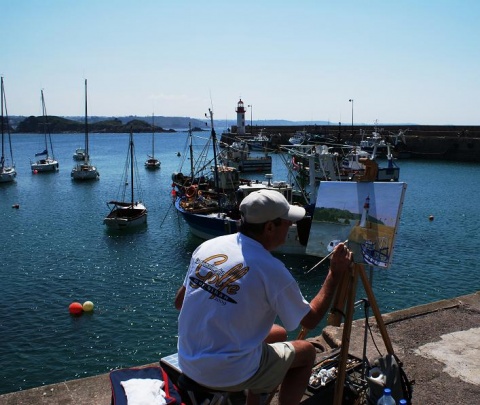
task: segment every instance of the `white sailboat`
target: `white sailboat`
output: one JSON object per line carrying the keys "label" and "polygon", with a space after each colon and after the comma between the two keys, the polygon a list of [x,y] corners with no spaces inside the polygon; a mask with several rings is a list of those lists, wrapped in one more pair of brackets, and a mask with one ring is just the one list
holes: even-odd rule
{"label": "white sailboat", "polygon": [[82,161],[75,165],[71,172],[72,179],[77,180],[95,180],[99,178],[99,173],[96,167],[92,165],[90,161],[89,148],[88,116],[87,103],[87,79],[85,79],[85,139],[84,156]]}
{"label": "white sailboat", "polygon": [[[0,169],[0,183],[6,183],[15,181],[16,173],[15,166],[13,160],[13,155],[11,141],[10,130],[7,110],[5,93],[4,88],[4,81],[2,76],[1,79],[1,146]],[[9,154],[9,160],[7,159],[5,146],[6,138],[8,136]]]}
{"label": "white sailboat", "polygon": [[[134,192],[135,188],[135,181],[138,194],[140,194],[140,186],[138,176],[138,170],[136,170],[136,163],[134,151],[133,135],[130,131],[129,148],[125,166],[120,185],[119,198],[108,202],[107,204],[110,208],[110,212],[105,218],[103,222],[109,229],[118,230],[133,228],[146,224],[147,218],[147,209],[143,203],[135,200]],[[126,200],[127,188],[130,190],[130,201]]]}
{"label": "white sailboat", "polygon": [[31,163],[31,167],[32,173],[51,172],[59,170],[59,165],[57,160],[55,160],[53,152],[53,145],[51,140],[51,136],[49,127],[48,118],[46,110],[44,97],[43,90],[41,90],[42,112],[44,120],[44,143],[45,149],[41,152],[35,154],[35,157],[45,156],[45,158],[42,158],[35,162]]}
{"label": "white sailboat", "polygon": [[161,164],[159,160],[155,157],[155,131],[154,120],[154,116],[152,113],[152,154],[148,156],[147,160],[145,162],[145,166],[147,169],[151,169],[156,170],[154,169],[159,169]]}

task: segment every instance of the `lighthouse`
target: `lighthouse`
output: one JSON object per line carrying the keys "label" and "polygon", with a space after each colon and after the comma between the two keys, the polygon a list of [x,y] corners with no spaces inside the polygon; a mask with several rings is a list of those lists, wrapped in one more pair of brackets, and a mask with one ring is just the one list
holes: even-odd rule
{"label": "lighthouse", "polygon": [[367,197],[365,200],[365,201],[361,218],[359,225],[359,227],[366,228],[366,224],[368,219],[369,211],[369,203],[370,199],[368,195]]}
{"label": "lighthouse", "polygon": [[236,111],[237,115],[237,134],[243,136],[245,135],[245,110],[243,101],[240,99],[237,105]]}

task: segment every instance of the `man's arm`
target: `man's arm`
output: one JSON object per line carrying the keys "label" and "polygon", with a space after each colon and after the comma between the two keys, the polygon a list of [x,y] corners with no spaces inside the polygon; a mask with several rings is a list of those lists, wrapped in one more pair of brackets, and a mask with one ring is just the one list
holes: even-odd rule
{"label": "man's arm", "polygon": [[185,286],[181,286],[177,292],[175,297],[174,304],[175,308],[179,310],[182,308],[184,298],[186,289]]}
{"label": "man's arm", "polygon": [[345,244],[341,243],[336,246],[331,258],[330,268],[324,283],[319,291],[310,303],[310,310],[301,321],[301,325],[308,329],[314,329],[325,315],[328,310],[335,295],[337,285],[341,281],[353,262],[353,253],[347,248]]}

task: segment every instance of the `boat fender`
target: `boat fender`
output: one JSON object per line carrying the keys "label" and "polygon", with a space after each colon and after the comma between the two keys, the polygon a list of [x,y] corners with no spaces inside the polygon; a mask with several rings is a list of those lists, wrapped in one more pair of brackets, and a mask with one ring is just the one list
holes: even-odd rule
{"label": "boat fender", "polygon": [[185,195],[189,198],[190,198],[194,197],[197,191],[197,187],[193,185],[189,187],[188,188],[185,193]]}

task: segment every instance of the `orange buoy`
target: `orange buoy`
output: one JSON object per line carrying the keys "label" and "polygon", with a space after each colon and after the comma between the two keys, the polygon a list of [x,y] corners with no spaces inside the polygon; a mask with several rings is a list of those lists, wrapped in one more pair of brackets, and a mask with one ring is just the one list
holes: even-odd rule
{"label": "orange buoy", "polygon": [[69,305],[69,310],[70,314],[75,315],[81,315],[83,311],[83,307],[81,303],[77,302],[74,302]]}

